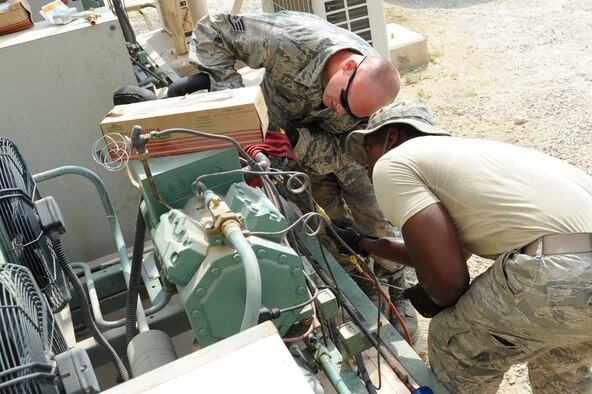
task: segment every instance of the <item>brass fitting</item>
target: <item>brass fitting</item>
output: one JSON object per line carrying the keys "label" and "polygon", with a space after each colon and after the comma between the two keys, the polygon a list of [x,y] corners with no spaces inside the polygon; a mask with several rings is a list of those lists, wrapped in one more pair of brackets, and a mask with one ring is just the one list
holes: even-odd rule
{"label": "brass fitting", "polygon": [[213,219],[213,223],[211,227],[206,229],[205,230],[206,235],[210,236],[215,235],[224,235],[227,227],[232,224],[235,224],[242,228],[242,222],[239,215],[230,210],[227,204],[217,196],[211,198],[208,204],[208,209],[209,209]]}

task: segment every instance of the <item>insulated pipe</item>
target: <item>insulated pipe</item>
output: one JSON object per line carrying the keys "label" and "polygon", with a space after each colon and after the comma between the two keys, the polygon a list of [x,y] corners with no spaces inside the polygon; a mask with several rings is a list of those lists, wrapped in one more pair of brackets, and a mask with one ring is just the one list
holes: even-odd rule
{"label": "insulated pipe", "polygon": [[67,260],[63,251],[58,230],[52,230],[49,235],[50,240],[56,254],[57,260],[64,273],[73,287],[79,299],[80,306],[82,311],[85,324],[91,333],[96,342],[108,353],[123,381],[127,381],[131,378],[122,360],[113,348],[99,330],[92,318],[88,300],[85,293],[82,285],[71,265]]}
{"label": "insulated pipe", "polygon": [[315,358],[321,365],[325,373],[331,382],[338,394],[350,394],[351,392],[344,381],[342,379],[339,372],[335,366],[331,361],[331,357],[326,351],[323,346],[318,352],[315,356]]}
{"label": "insulated pipe", "polygon": [[[228,239],[230,243],[236,250],[244,264],[246,290],[245,309],[241,326],[240,331],[253,327],[258,323],[261,306],[262,289],[261,288],[261,276],[257,258],[251,246],[244,236],[235,215],[232,215],[232,211],[223,203],[215,193],[210,190],[204,190],[203,195],[206,207],[209,207],[215,220],[222,218],[224,220],[220,225],[220,232]],[[231,214],[228,216],[224,217],[225,214]]]}
{"label": "insulated pipe", "polygon": [[[101,329],[109,329],[124,326],[126,322],[125,318],[114,321],[105,320],[102,314],[100,305],[96,289],[94,285],[94,281],[92,277],[92,273],[87,263],[77,262],[71,264],[73,268],[82,269],[84,273],[94,319],[97,325]],[[144,310],[144,315],[149,316],[163,309],[169,302],[171,298],[170,294],[166,294],[158,304]]]}
{"label": "insulated pipe", "polygon": [[262,291],[261,286],[261,277],[257,258],[251,246],[245,238],[239,225],[233,221],[229,221],[223,228],[224,234],[231,244],[237,251],[243,262],[244,266],[246,285],[246,296],[245,309],[241,326],[240,332],[256,325],[258,321],[260,312]]}
{"label": "insulated pipe", "polygon": [[126,282],[129,283],[130,263],[127,254],[124,240],[118,220],[115,214],[114,209],[102,180],[93,172],[85,168],[76,166],[64,166],[33,175],[34,182],[41,182],[61,176],[69,174],[80,175],[90,180],[96,187],[107,215],[110,224],[113,232],[121,263],[123,268],[123,272]]}
{"label": "insulated pipe", "polygon": [[[98,175],[91,171],[85,168],[77,166],[63,166],[33,175],[34,182],[42,182],[46,180],[55,178],[59,176],[70,174],[83,176],[90,180],[95,186],[99,194],[102,203],[107,214],[108,219],[112,229],[123,270],[126,285],[129,285],[130,273],[131,268],[127,253],[125,244],[121,229],[112,204],[107,192],[104,184]],[[147,323],[145,315],[139,299],[138,300],[139,307],[137,310],[137,320],[140,331],[147,330]]]}

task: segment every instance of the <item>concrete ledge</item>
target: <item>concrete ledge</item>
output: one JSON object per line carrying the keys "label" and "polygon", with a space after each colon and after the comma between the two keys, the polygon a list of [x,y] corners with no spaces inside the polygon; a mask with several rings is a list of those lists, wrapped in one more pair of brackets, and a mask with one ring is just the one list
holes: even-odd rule
{"label": "concrete ledge", "polygon": [[425,37],[419,34],[394,23],[391,23],[387,25],[387,32],[392,65],[393,64],[400,72],[404,72],[414,68],[428,63],[428,58],[427,41]]}

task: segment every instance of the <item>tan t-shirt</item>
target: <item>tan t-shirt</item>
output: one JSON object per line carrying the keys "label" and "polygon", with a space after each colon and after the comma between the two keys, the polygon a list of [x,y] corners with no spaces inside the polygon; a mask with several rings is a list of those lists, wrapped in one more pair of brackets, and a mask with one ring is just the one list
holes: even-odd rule
{"label": "tan t-shirt", "polygon": [[379,205],[385,216],[394,225],[401,228],[410,217],[431,204],[441,202],[451,217],[457,229],[464,249],[482,257],[493,258],[509,250],[519,249],[542,235],[560,233],[592,232],[592,177],[572,165],[535,151],[499,142],[440,136],[425,136],[412,139],[387,153],[376,163],[373,173],[374,188]]}

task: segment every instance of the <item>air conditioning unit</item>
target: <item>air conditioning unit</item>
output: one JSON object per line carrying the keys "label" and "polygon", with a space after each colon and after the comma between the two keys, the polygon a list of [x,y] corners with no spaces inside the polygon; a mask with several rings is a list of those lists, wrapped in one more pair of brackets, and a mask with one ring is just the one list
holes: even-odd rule
{"label": "air conditioning unit", "polygon": [[306,12],[315,14],[338,26],[355,33],[361,37],[374,47],[382,56],[390,61],[390,53],[386,25],[383,2],[376,0],[262,0],[262,8],[264,12],[276,12],[284,10],[288,10]]}

